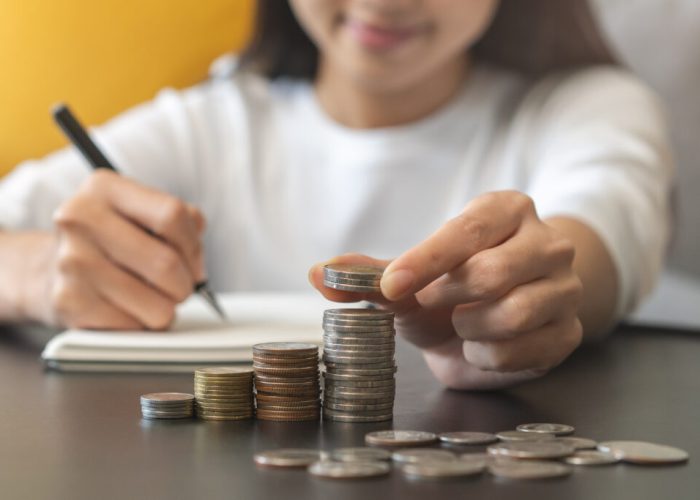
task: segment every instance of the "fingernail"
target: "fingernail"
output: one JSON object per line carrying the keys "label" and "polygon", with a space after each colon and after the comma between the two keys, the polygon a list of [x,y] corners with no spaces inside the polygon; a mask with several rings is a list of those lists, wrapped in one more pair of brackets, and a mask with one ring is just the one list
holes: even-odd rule
{"label": "fingernail", "polygon": [[409,270],[401,269],[399,270],[393,271],[388,274],[384,274],[381,281],[381,287],[383,295],[390,300],[396,300],[400,298],[408,292],[414,284],[415,278],[414,273]]}

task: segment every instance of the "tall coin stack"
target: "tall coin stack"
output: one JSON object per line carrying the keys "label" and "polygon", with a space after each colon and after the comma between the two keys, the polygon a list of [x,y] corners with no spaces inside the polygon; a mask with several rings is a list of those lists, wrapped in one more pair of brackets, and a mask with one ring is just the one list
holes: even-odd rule
{"label": "tall coin stack", "polygon": [[374,422],[393,419],[393,406],[395,394],[395,374],[397,369],[394,358],[395,346],[394,313],[375,309],[331,309],[325,311],[323,320],[324,338],[323,360],[325,365],[323,403],[323,414],[325,419],[346,422]]}
{"label": "tall coin stack", "polygon": [[194,377],[195,395],[195,405],[197,416],[205,420],[241,420],[253,418],[254,413],[253,390],[253,370],[249,368],[220,367],[196,369]]}
{"label": "tall coin stack", "polygon": [[262,420],[281,421],[299,421],[318,420],[320,416],[320,399],[318,346],[312,344],[288,342],[273,342],[253,345],[253,367],[255,374],[257,418]]}

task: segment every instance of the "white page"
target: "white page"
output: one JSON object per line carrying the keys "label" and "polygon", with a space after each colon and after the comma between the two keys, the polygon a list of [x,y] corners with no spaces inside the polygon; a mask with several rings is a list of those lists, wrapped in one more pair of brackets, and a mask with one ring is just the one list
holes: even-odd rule
{"label": "white page", "polygon": [[69,330],[54,337],[47,345],[42,356],[49,366],[59,367],[67,363],[87,363],[99,367],[99,363],[117,363],[143,365],[150,363],[198,363],[249,361],[252,357],[252,345],[259,342],[282,341],[299,341],[322,344],[322,316],[325,309],[340,306],[314,294],[277,294],[260,293],[219,295],[220,302],[230,320],[223,323],[199,296],[193,296],[178,308],[176,320],[171,329],[165,332],[131,332]]}

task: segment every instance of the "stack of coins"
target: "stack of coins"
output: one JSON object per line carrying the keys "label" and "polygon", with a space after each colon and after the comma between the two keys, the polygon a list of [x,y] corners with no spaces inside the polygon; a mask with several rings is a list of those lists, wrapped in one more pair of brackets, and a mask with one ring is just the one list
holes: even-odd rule
{"label": "stack of coins", "polygon": [[253,370],[249,368],[219,367],[196,369],[194,378],[196,407],[197,414],[201,419],[222,421],[251,419],[254,414],[253,391]]}
{"label": "stack of coins", "polygon": [[383,269],[375,266],[356,265],[344,264],[329,264],[324,267],[324,285],[338,290],[363,293],[368,292],[380,292],[380,281],[383,273]]}
{"label": "stack of coins", "polygon": [[154,393],[142,395],[140,399],[143,418],[152,419],[172,419],[191,418],[193,415],[193,408],[194,396],[191,394],[171,392],[165,393]]}
{"label": "stack of coins", "polygon": [[320,402],[318,346],[313,344],[286,342],[274,342],[253,345],[253,368],[255,372],[257,418],[262,420],[283,421],[299,421],[318,420],[320,415]]}
{"label": "stack of coins", "polygon": [[396,367],[394,358],[395,346],[394,313],[376,309],[331,309],[325,311],[323,320],[324,338],[323,358],[325,369],[323,375],[324,383],[323,414],[325,419],[346,422],[374,422],[393,419],[393,406],[395,394],[395,379]]}

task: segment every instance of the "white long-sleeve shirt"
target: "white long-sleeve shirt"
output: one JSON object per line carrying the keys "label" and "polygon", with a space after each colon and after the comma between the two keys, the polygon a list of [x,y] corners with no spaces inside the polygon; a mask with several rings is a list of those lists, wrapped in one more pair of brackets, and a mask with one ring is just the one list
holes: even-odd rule
{"label": "white long-sleeve shirt", "polygon": [[[242,71],[227,79],[215,79],[183,91],[164,90],[154,100],[134,108],[93,131],[98,143],[123,174],[200,206],[208,220],[205,247],[210,281],[218,291],[307,290],[307,270],[312,264],[352,250],[380,258],[394,258],[427,237],[480,193],[511,188],[532,195],[540,217],[567,216],[581,220],[597,232],[611,254],[619,275],[618,317],[629,311],[652,286],[659,271],[669,235],[669,194],[672,172],[663,113],[654,95],[634,77],[616,68],[596,68],[553,76],[535,84],[502,69],[476,66],[460,93],[447,105],[422,120],[403,126],[367,130],[349,129],[333,121],[320,106],[310,83],[301,81],[270,81]],[[0,229],[50,229],[52,212],[72,195],[90,173],[89,165],[70,147],[39,160],[26,162],[0,182]]]}

